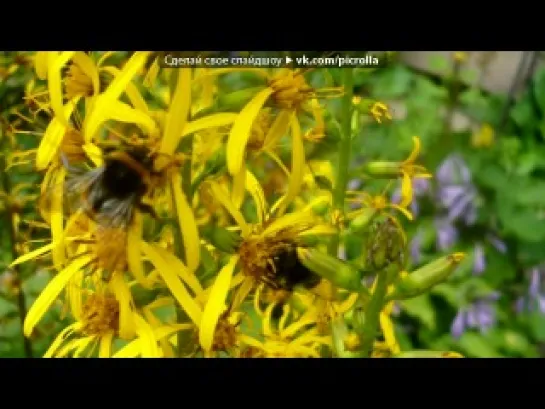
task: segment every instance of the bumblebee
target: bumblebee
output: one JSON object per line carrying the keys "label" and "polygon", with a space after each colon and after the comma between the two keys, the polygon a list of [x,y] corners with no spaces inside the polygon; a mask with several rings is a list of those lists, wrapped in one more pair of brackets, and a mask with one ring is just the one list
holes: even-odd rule
{"label": "bumblebee", "polygon": [[302,286],[308,289],[312,288],[319,284],[321,277],[316,274],[303,265],[298,258],[295,246],[291,246],[276,254],[273,258],[274,272],[267,276],[266,284],[275,289],[282,289],[292,292],[296,286]]}
{"label": "bumblebee", "polygon": [[153,179],[158,175],[153,169],[153,159],[147,149],[132,146],[125,149],[121,148],[106,148],[102,166],[90,170],[73,166],[67,161],[66,157],[62,157],[63,166],[67,169],[67,176],[62,188],[64,192],[66,210],[72,213],[77,210],[82,210],[93,220],[98,224],[105,227],[120,228],[126,228],[133,219],[134,210],[138,209],[155,217],[157,217],[152,207],[143,201],[145,196],[150,192]]}

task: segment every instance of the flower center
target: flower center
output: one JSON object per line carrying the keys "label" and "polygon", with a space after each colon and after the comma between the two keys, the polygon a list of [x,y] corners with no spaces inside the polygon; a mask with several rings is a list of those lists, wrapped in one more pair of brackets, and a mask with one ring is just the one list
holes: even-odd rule
{"label": "flower center", "polygon": [[271,79],[268,84],[274,91],[272,97],[278,107],[286,109],[298,109],[309,99],[314,95],[314,90],[307,83],[303,75],[302,74],[292,70],[282,70]]}
{"label": "flower center", "polygon": [[75,97],[80,96],[93,96],[93,85],[92,81],[75,62],[69,65],[67,76],[65,80],[66,94],[67,99],[71,100]]}
{"label": "flower center", "polygon": [[99,226],[94,233],[95,237],[95,241],[92,246],[92,251],[95,256],[95,264],[96,268],[104,270],[111,273],[118,271],[125,271],[127,264],[127,257],[126,253],[127,245],[127,235],[125,230],[121,228],[110,228]]}
{"label": "flower center", "polygon": [[233,348],[236,344],[236,326],[232,325],[226,318],[220,318],[217,325],[214,336],[213,343],[213,349],[216,351],[227,351]]}
{"label": "flower center", "polygon": [[83,332],[88,335],[103,335],[111,331],[117,332],[119,325],[119,303],[112,295],[106,295],[92,294],[87,299],[82,309]]}

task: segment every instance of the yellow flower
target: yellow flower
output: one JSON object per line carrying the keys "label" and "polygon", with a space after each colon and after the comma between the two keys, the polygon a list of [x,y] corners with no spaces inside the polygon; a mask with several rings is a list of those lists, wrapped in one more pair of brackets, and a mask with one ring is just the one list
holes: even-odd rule
{"label": "yellow flower", "polygon": [[453,59],[458,63],[463,63],[467,61],[469,57],[468,53],[466,52],[461,51],[457,51],[453,53]]}
{"label": "yellow flower", "polygon": [[[267,70],[255,69],[251,71],[258,73],[266,80],[267,87],[257,92],[241,111],[234,122],[227,141],[227,163],[229,172],[235,179],[240,191],[244,185],[244,165],[246,152],[254,124],[264,105],[269,101],[278,111],[262,143],[262,151],[270,152],[277,142],[291,127],[292,143],[292,153],[291,176],[285,197],[281,205],[281,211],[285,211],[288,205],[299,192],[302,181],[305,159],[302,132],[297,115],[303,111],[309,111],[312,115],[321,114],[316,102],[312,103],[312,101],[332,90],[315,90],[308,85],[302,71],[298,70],[281,69],[270,75]],[[236,69],[219,70],[214,71],[216,75],[226,72],[241,71]],[[323,127],[322,119],[317,117],[318,127]],[[312,137],[314,138],[324,130],[318,130]]]}
{"label": "yellow flower", "polygon": [[472,146],[477,147],[489,147],[493,145],[495,137],[494,130],[490,125],[485,123],[481,127],[478,131],[473,133],[471,140]]}
{"label": "yellow flower", "polygon": [[247,335],[240,335],[241,342],[262,352],[264,357],[271,358],[320,358],[320,347],[324,346],[331,347],[332,343],[330,336],[323,336],[319,335],[318,331],[310,314],[304,314],[297,319],[293,318],[292,311],[289,305],[284,305],[282,315],[279,320],[278,327],[273,329],[272,322],[272,314],[277,304],[272,302],[262,314],[262,334],[264,338],[262,341]]}
{"label": "yellow flower", "polygon": [[374,209],[378,214],[389,208],[400,211],[409,220],[413,220],[413,217],[411,213],[407,208],[411,201],[407,202],[408,196],[402,197],[402,201],[398,204],[391,203],[384,193],[373,196],[366,192],[362,191],[363,192],[347,192],[361,197],[357,197],[348,199],[349,202],[354,203],[360,203],[366,206],[365,208],[356,210],[349,212],[347,216],[349,219],[353,219],[363,213],[368,208]]}
{"label": "yellow flower", "polygon": [[372,106],[371,105],[370,112],[371,114],[377,123],[381,124],[382,123],[382,119],[383,117],[389,120],[392,120],[392,116],[390,112],[389,107],[384,103],[376,101]]}
{"label": "yellow flower", "polygon": [[[301,238],[307,235],[333,234],[336,230],[330,226],[320,222],[310,211],[286,214],[279,216],[275,212],[278,207],[278,201],[269,211],[261,186],[250,171],[246,171],[246,186],[254,200],[257,209],[258,223],[253,226],[247,223],[244,216],[232,202],[225,188],[213,181],[209,182],[211,190],[215,197],[226,209],[237,224],[241,231],[242,242],[237,253],[231,256],[229,262],[221,269],[211,289],[203,314],[199,337],[201,345],[206,352],[212,348],[213,335],[219,318],[225,309],[225,301],[230,288],[239,286],[234,298],[238,300],[237,306],[248,295],[258,282],[263,282],[273,286],[286,287],[292,287],[291,277],[287,276],[289,269],[278,270],[275,264],[291,257]],[[234,278],[234,272],[237,265],[242,269]]]}
{"label": "yellow flower", "polygon": [[409,205],[412,201],[413,196],[412,181],[413,178],[431,178],[432,174],[429,173],[424,166],[416,165],[415,162],[419,155],[421,146],[420,140],[416,135],[413,139],[414,147],[408,158],[399,164],[399,169],[402,175],[401,198],[401,203]]}

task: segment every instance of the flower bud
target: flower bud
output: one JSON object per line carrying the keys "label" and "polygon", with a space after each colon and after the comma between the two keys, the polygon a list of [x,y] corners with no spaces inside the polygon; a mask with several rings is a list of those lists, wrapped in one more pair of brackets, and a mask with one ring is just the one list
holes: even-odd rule
{"label": "flower bud", "polygon": [[465,257],[465,253],[453,253],[453,254],[439,258],[409,274],[400,280],[394,286],[394,290],[386,297],[387,301],[396,300],[402,300],[415,297],[426,292],[436,285],[446,280],[454,271],[459,264]]}
{"label": "flower bud", "polygon": [[212,226],[207,229],[203,231],[203,235],[208,239],[211,244],[219,250],[231,254],[236,252],[240,244],[241,240],[240,234],[237,232],[231,231],[221,227]]}
{"label": "flower bud", "polygon": [[410,351],[402,352],[392,357],[396,358],[464,358],[463,355],[456,352],[445,352],[437,351],[419,350],[417,351]]}
{"label": "flower bud", "polygon": [[378,213],[377,209],[371,208],[362,209],[361,213],[353,219],[350,223],[350,228],[355,234],[359,234],[364,233],[373,219]]}
{"label": "flower bud", "polygon": [[398,178],[402,174],[400,169],[401,163],[397,162],[379,161],[374,162],[369,162],[364,165],[363,170],[367,175],[373,177],[378,178],[393,179]]}
{"label": "flower bud", "polygon": [[385,219],[375,222],[371,227],[368,239],[369,245],[367,246],[366,269],[371,269],[375,271],[383,270],[385,268],[394,263],[401,267],[405,264],[406,245],[403,234],[400,227],[393,222],[389,217]]}
{"label": "flower bud", "polygon": [[360,293],[369,291],[363,284],[361,272],[356,268],[345,262],[327,254],[315,249],[298,248],[297,250],[299,259],[303,265],[311,271],[328,280],[336,286],[347,290]]}

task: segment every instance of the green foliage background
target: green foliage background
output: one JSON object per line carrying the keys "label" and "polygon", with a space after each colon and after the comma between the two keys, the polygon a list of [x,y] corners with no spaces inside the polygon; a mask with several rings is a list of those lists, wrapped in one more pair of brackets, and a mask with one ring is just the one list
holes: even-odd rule
{"label": "green foliage background", "polygon": [[[545,354],[545,316],[539,312],[518,314],[514,307],[516,300],[527,291],[530,269],[545,261],[545,70],[537,70],[521,97],[511,105],[505,124],[499,123],[508,96],[487,94],[477,86],[462,86],[456,97],[456,110],[467,115],[472,120],[472,128],[462,131],[452,131],[445,127],[445,112],[452,103],[452,61],[439,59],[430,62],[435,68],[442,69],[445,75],[439,78],[415,71],[394,58],[387,67],[376,69],[356,69],[355,93],[363,97],[390,103],[394,111],[394,120],[379,124],[370,121],[353,140],[353,158],[392,160],[404,158],[412,150],[411,137],[418,134],[422,142],[421,162],[434,174],[439,164],[450,154],[459,153],[467,163],[477,190],[478,219],[474,228],[460,228],[460,236],[453,250],[466,252],[469,256],[449,281],[435,288],[431,293],[400,303],[400,312],[396,319],[396,330],[403,350],[418,349],[458,351],[469,357],[537,357]],[[25,355],[18,304],[22,298],[10,290],[9,280],[13,274],[6,268],[12,259],[11,240],[4,206],[0,206],[0,357],[21,357]],[[474,300],[474,296],[485,295],[496,290],[501,296],[494,305],[497,321],[493,328],[483,333],[468,328],[458,340],[451,335],[451,326],[458,310]],[[2,73],[14,62],[15,53],[4,53],[0,65],[0,105],[2,124],[0,137],[5,137],[12,116],[11,109],[23,104],[23,89],[30,76],[31,67],[20,66],[14,74],[3,77]],[[423,238],[421,265],[440,255],[435,245],[437,232],[433,222],[439,207],[428,198],[420,203],[420,212],[415,222],[406,222],[409,238],[419,231]],[[41,356],[54,336],[65,325],[59,307],[47,314],[32,340],[32,356]],[[49,272],[23,269],[21,271],[22,287],[27,308],[49,280]],[[471,136],[484,122],[496,129],[493,146],[476,148],[471,143]],[[482,275],[477,276],[472,273],[474,245],[481,242],[485,247],[486,269]],[[490,231],[507,244],[508,250],[504,255],[484,240]],[[341,69],[331,69],[327,76],[316,75],[315,81],[336,80]],[[462,67],[459,76],[473,82],[479,73],[466,70]],[[37,176],[28,171],[13,181],[31,181]],[[348,259],[357,255],[347,242]],[[27,217],[36,217],[32,204],[27,210]],[[351,177],[358,178],[357,167]],[[336,144],[334,138],[327,143]]]}

